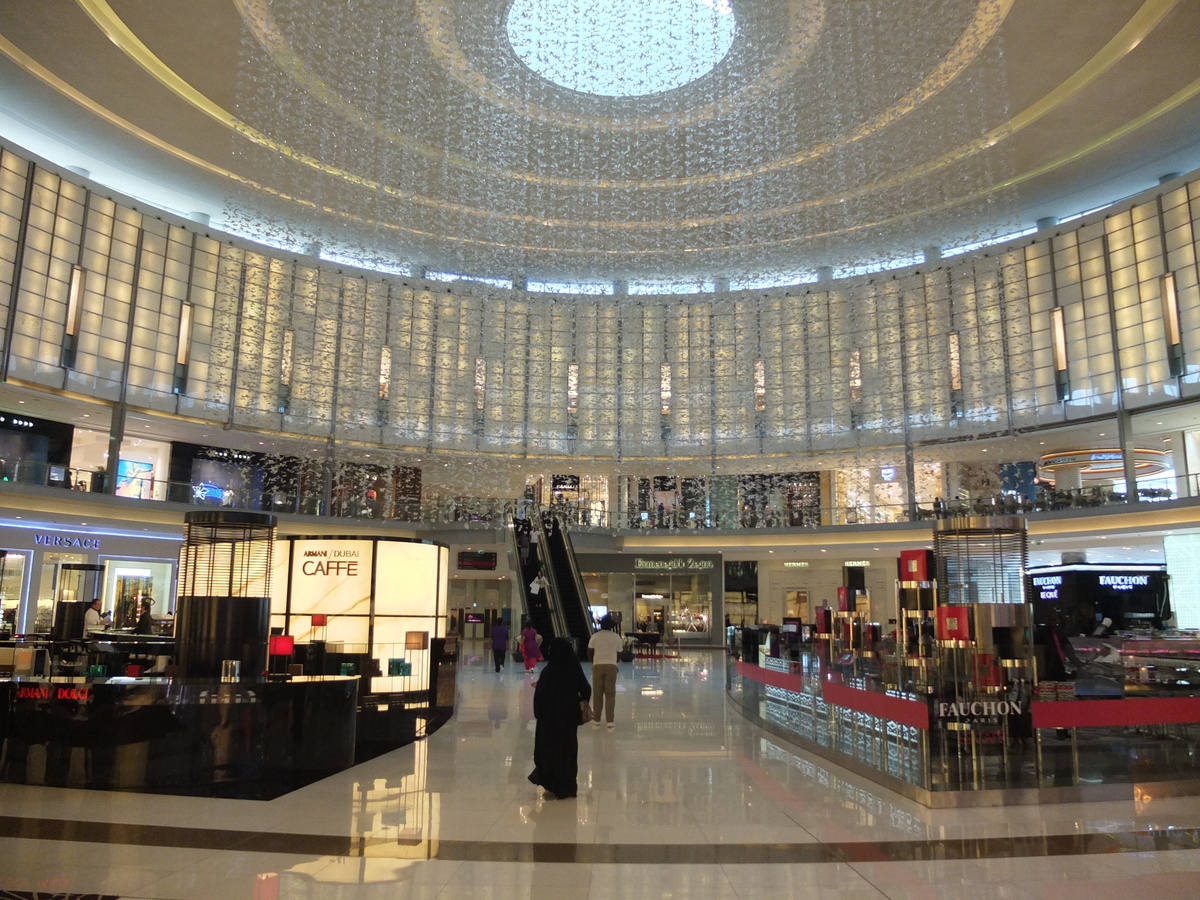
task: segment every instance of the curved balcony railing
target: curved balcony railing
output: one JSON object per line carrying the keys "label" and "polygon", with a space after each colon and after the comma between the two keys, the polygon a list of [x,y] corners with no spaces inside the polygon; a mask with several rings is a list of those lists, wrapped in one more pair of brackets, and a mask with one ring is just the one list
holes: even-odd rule
{"label": "curved balcony railing", "polygon": [[[122,478],[113,491],[107,491],[105,473],[51,465],[39,461],[9,460],[0,471],[0,481],[111,495],[150,502],[174,502],[195,506],[439,526],[507,527],[513,518],[528,514],[529,501],[457,496],[439,500],[403,501],[381,499],[370,490],[358,495],[336,489],[330,498],[318,492],[267,491],[252,489],[224,489],[208,483],[172,482],[148,477]],[[1129,507],[1128,496],[1109,487],[1090,487],[1072,491],[1039,490],[1032,498],[1002,494],[983,498],[905,504],[845,505],[777,511],[769,508],[730,510],[635,509],[616,514],[584,502],[556,502],[545,508],[570,527],[603,531],[661,531],[684,533],[701,530],[785,529],[852,526],[875,527],[963,515],[1034,515],[1065,510]],[[1155,503],[1200,496],[1200,475],[1138,482],[1138,502]]]}

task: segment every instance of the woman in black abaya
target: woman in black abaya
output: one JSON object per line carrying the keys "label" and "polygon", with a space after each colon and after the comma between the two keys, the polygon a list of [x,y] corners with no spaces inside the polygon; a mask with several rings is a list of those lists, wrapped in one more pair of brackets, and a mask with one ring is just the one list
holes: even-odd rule
{"label": "woman in black abaya", "polygon": [[546,664],[538,679],[534,695],[534,713],[536,720],[534,755],[535,767],[528,779],[561,799],[576,797],[578,738],[577,733],[581,720],[581,703],[590,700],[591,688],[571,643],[564,638],[556,637],[543,650]]}

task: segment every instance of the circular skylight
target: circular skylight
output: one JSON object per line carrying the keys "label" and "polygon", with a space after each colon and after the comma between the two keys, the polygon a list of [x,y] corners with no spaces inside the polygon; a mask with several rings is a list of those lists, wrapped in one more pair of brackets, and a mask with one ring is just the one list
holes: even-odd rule
{"label": "circular skylight", "polygon": [[660,93],[680,87],[710,72],[725,56],[733,42],[735,27],[731,0],[514,0],[508,12],[506,31],[514,52],[530,69],[557,85],[580,92],[609,97],[637,97]]}

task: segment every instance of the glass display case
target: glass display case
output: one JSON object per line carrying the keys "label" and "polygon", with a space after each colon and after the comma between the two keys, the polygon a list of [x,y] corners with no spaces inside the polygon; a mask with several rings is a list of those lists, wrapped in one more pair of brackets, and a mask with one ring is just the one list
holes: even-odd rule
{"label": "glass display case", "polygon": [[1017,802],[1024,792],[1035,791],[1040,802],[1111,799],[1146,783],[1192,783],[1200,735],[1193,726],[1200,724],[1200,636],[1188,635],[1078,637],[1068,639],[1072,666],[1060,677],[1039,679],[1031,646],[1019,647],[1013,656],[997,655],[995,646],[981,650],[971,639],[939,636],[934,654],[899,660],[899,686],[884,661],[850,652],[833,639],[817,637],[811,644],[782,642],[774,629],[732,629],[727,638],[729,696],[748,717],[812,750],[931,807]]}

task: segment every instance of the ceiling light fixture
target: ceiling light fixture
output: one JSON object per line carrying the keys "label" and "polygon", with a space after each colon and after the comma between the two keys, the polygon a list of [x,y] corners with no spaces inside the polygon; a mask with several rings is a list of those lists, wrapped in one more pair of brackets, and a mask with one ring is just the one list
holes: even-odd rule
{"label": "ceiling light fixture", "polygon": [[730,0],[640,0],[636,3],[614,3],[609,0],[514,0],[508,11],[505,27],[510,47],[527,67],[552,83],[584,94],[628,98],[646,96],[674,90],[712,71],[728,53],[735,36],[734,14]]}

